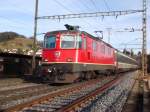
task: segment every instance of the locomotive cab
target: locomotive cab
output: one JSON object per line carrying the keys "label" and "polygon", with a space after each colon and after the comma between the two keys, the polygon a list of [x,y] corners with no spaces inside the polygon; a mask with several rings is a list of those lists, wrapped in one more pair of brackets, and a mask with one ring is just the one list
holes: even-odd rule
{"label": "locomotive cab", "polygon": [[[43,57],[43,61],[48,62],[77,62],[77,58],[75,58],[77,54],[77,51],[75,51],[80,49],[82,44],[82,40],[80,35],[75,33],[60,33],[58,34],[52,34],[54,35],[48,34],[46,35],[44,41]],[[70,53],[71,51],[71,55]]]}
{"label": "locomotive cab", "polygon": [[[55,80],[58,80],[62,82],[65,80],[66,83],[66,77],[68,78],[69,76],[68,83],[71,81],[71,82],[74,80],[71,75],[67,76],[66,76],[66,74],[64,78],[64,74],[76,72],[80,71],[80,67],[78,66],[77,66],[79,51],[81,49],[82,45],[82,39],[81,35],[77,32],[71,32],[66,31],[62,32],[57,32],[47,33],[44,38],[44,47],[42,55],[43,61],[42,65],[43,71],[42,75],[43,74],[50,79],[52,80],[50,81],[58,82]],[[78,78],[78,75],[75,75],[76,78]],[[58,74],[60,75],[57,75]]]}

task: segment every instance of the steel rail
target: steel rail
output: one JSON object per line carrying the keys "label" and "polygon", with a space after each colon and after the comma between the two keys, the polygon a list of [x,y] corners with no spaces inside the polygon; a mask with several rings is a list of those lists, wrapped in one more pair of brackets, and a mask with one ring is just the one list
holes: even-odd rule
{"label": "steel rail", "polygon": [[120,76],[119,78],[115,78],[115,79],[105,84],[101,87],[92,92],[87,95],[82,97],[83,98],[79,98],[69,105],[65,106],[62,108],[57,110],[56,112],[72,112],[77,111],[74,109],[79,108],[81,107],[84,106],[85,102],[86,104],[87,102],[92,100],[95,99],[96,95],[97,95],[103,92],[108,89],[108,88],[113,86],[114,85],[119,83],[121,78]]}
{"label": "steel rail", "polygon": [[56,97],[62,95],[64,95],[70,92],[77,90],[79,90],[86,86],[90,84],[94,84],[100,81],[100,79],[94,79],[96,80],[92,80],[81,84],[76,86],[70,87],[66,88],[68,89],[59,90],[61,91],[56,91],[40,98],[33,100],[32,101],[21,104],[20,104],[16,106],[11,107],[3,111],[6,112],[14,112],[19,111],[23,109],[28,107],[32,107],[33,105],[40,104],[45,101],[47,101],[51,100]]}

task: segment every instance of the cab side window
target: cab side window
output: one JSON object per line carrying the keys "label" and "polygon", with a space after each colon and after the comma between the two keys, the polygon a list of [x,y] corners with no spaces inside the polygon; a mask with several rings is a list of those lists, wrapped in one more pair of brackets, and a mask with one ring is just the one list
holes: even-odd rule
{"label": "cab side window", "polygon": [[111,48],[108,48],[108,55],[111,55]]}
{"label": "cab side window", "polygon": [[94,51],[98,50],[97,49],[97,45],[96,41],[93,41],[93,46],[92,44],[93,50]]}
{"label": "cab side window", "polygon": [[106,46],[102,45],[101,50],[104,55],[105,53],[105,47]]}
{"label": "cab side window", "polygon": [[83,49],[85,50],[87,46],[86,43],[87,45],[86,40],[86,38],[84,36],[83,41]]}

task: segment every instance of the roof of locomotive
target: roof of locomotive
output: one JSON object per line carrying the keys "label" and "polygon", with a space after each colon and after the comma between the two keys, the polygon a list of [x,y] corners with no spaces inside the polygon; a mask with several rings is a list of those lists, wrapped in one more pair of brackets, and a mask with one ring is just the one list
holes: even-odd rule
{"label": "roof of locomotive", "polygon": [[108,46],[116,50],[116,49],[109,44],[104,41],[98,37],[96,37],[84,31],[72,30],[59,30],[57,31],[47,32],[46,35],[49,33],[52,34],[61,33],[65,33],[69,32],[73,33],[77,33],[89,35],[89,37],[93,39],[98,41],[102,41],[104,43]]}

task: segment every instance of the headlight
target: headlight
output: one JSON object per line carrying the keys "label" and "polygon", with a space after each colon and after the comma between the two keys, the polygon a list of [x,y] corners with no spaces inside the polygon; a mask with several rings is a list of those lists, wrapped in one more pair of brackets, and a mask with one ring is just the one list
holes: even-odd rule
{"label": "headlight", "polygon": [[53,71],[50,69],[46,70],[50,73]]}
{"label": "headlight", "polygon": [[48,59],[41,59],[45,62],[48,62]]}
{"label": "headlight", "polygon": [[72,62],[72,58],[67,58],[66,61],[68,62]]}

